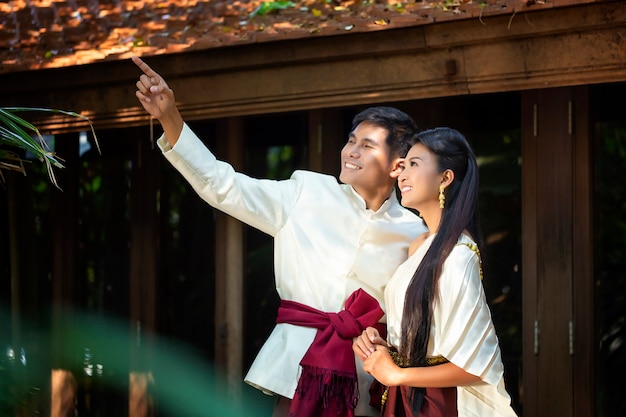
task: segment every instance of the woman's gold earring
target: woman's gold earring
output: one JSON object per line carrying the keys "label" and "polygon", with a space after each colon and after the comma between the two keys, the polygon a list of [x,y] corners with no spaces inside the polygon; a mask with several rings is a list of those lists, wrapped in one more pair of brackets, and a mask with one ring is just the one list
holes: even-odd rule
{"label": "woman's gold earring", "polygon": [[443,184],[441,184],[439,188],[439,207],[443,209],[445,205],[445,199],[444,190],[445,188]]}

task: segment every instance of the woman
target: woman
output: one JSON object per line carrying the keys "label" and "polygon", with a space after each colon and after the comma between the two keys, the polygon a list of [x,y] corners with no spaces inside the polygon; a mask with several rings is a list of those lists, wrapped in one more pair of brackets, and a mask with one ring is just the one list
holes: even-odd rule
{"label": "woman", "polygon": [[482,273],[479,248],[483,247],[478,218],[478,170],[474,154],[466,140],[458,131],[448,128],[438,128],[420,133],[416,144],[411,148],[404,161],[404,169],[398,180],[404,206],[417,210],[430,230],[413,241],[409,250],[409,258],[399,267],[386,287],[384,295],[388,328],[387,343],[374,328],[369,327],[353,342],[353,350],[364,362],[364,369],[386,388],[381,399],[383,416],[465,416],[480,417],[516,415],[510,405],[510,398],[504,387],[503,368],[498,341],[481,283]]}

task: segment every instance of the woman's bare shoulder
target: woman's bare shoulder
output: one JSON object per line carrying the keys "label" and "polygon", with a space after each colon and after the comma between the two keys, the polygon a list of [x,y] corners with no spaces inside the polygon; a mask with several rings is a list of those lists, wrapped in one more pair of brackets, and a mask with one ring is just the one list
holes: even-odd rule
{"label": "woman's bare shoulder", "polygon": [[410,244],[408,254],[409,257],[413,255],[417,250],[424,242],[428,237],[428,232],[424,232],[415,238]]}

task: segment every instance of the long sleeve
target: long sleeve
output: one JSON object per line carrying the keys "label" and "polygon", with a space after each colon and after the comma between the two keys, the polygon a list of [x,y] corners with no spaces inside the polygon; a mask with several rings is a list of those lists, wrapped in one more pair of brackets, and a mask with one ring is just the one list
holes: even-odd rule
{"label": "long sleeve", "polygon": [[478,255],[468,247],[464,243],[475,243],[465,236],[461,236],[459,243],[452,251],[445,263],[439,283],[439,299],[435,302],[433,314],[434,328],[434,350],[469,373],[479,376],[483,382],[468,386],[457,387],[459,416],[474,417],[507,417],[516,415],[510,405],[510,397],[506,391],[504,381],[504,370],[498,340],[480,278],[480,268]]}
{"label": "long sleeve", "polygon": [[189,182],[202,199],[212,206],[272,236],[276,234],[284,224],[293,205],[299,191],[297,182],[293,180],[284,180],[280,181],[252,178],[241,173],[236,172],[230,164],[217,159],[192,131],[186,123],[176,144],[172,149],[163,136],[157,142],[164,155],[168,160]]}
{"label": "long sleeve", "polygon": [[469,248],[462,244],[455,246],[444,265],[439,282],[439,299],[435,300],[433,314],[435,337],[435,350],[453,363],[470,373],[481,377],[483,381],[493,384],[497,383],[503,371],[498,341],[480,279],[478,256]]}

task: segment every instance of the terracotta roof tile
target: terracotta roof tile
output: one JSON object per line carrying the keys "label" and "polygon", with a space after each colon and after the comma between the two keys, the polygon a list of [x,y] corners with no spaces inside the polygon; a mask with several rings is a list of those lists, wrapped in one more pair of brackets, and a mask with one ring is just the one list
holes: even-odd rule
{"label": "terracotta roof tile", "polygon": [[[595,0],[553,0],[549,2],[534,0],[438,0],[401,2],[397,0],[313,0],[295,1],[281,0],[269,2],[258,0],[172,0],[0,0],[0,73],[77,65],[103,60],[126,58],[132,54],[149,55],[219,47],[248,43],[389,29],[395,27],[421,25],[439,21],[485,17],[490,15],[591,2]],[[255,13],[259,7],[277,6],[281,4],[286,7],[265,14]]]}

